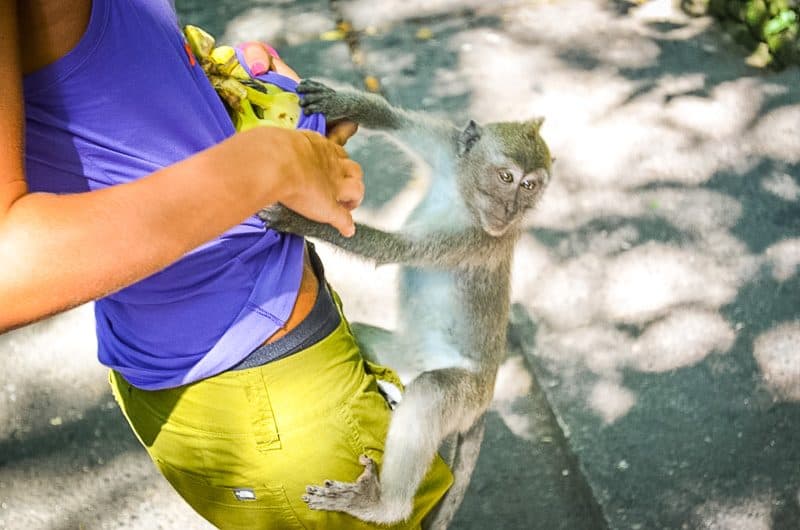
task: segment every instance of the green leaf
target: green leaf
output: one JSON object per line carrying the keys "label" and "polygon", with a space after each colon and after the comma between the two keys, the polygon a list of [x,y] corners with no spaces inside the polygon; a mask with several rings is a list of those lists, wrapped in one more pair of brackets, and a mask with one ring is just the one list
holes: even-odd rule
{"label": "green leaf", "polygon": [[790,27],[797,19],[797,13],[791,10],[784,10],[766,23],[763,30],[765,35],[774,35]]}

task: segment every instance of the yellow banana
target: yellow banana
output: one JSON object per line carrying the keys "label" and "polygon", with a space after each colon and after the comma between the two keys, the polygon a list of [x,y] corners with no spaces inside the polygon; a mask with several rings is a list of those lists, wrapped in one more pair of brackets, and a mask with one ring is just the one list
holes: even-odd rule
{"label": "yellow banana", "polygon": [[242,80],[248,80],[249,76],[238,60],[234,48],[229,46],[218,46],[211,51],[210,58],[216,66],[216,70],[219,74],[233,77]]}
{"label": "yellow banana", "polygon": [[238,110],[234,112],[232,117],[234,125],[237,131],[243,132],[253,128],[265,125],[257,116],[251,104],[247,99],[243,99],[240,103]]}
{"label": "yellow banana", "polygon": [[294,93],[284,91],[278,87],[250,77],[238,60],[234,48],[227,46],[215,46],[215,39],[199,27],[188,25],[184,28],[184,34],[191,49],[215,90],[226,105],[234,125],[238,131],[243,131],[259,126],[274,126],[295,129],[300,115],[299,97]]}
{"label": "yellow banana", "polygon": [[270,95],[279,93],[283,93],[283,90],[276,86],[254,78],[243,81],[242,84],[247,91],[248,98],[249,97],[257,98],[264,95]]}
{"label": "yellow banana", "polygon": [[218,95],[226,102],[231,109],[237,110],[243,101],[247,101],[247,92],[244,85],[234,78],[211,75],[209,78]]}
{"label": "yellow banana", "polygon": [[215,38],[200,28],[192,25],[188,25],[184,27],[184,34],[191,49],[194,54],[201,63],[206,62],[211,54],[215,44]]}
{"label": "yellow banana", "polygon": [[[275,89],[268,92],[261,92],[247,85],[244,85],[247,93],[247,98],[254,104],[266,109],[273,105],[275,100],[274,98],[282,94],[286,94],[286,92],[281,91],[275,87]],[[297,95],[291,94],[291,95],[295,96]],[[299,105],[299,98],[298,103]]]}

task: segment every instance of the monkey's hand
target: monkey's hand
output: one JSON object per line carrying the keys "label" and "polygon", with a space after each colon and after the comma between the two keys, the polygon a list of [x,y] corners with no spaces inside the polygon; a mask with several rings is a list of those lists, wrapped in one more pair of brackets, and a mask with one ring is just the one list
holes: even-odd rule
{"label": "monkey's hand", "polygon": [[396,128],[399,123],[398,115],[385,99],[379,96],[350,88],[335,90],[317,81],[305,79],[297,86],[297,93],[301,95],[300,105],[304,113],[308,114],[317,113],[323,113],[330,122],[345,119],[361,124],[368,128],[379,129],[389,129]]}
{"label": "monkey's hand", "polygon": [[358,460],[364,467],[364,471],[354,483],[349,483],[326,480],[324,486],[306,486],[306,494],[302,498],[311,509],[317,510],[338,511],[347,513],[365,521],[380,523],[388,523],[395,522],[381,504],[381,493],[380,484],[375,462],[365,455],[361,455]]}
{"label": "monkey's hand", "polygon": [[329,121],[333,121],[341,119],[350,118],[350,104],[351,95],[338,92],[323,83],[307,79],[303,79],[297,86],[297,93],[302,95],[300,103],[303,111],[306,115],[317,113],[323,113]]}
{"label": "monkey's hand", "polygon": [[276,204],[258,211],[257,216],[266,224],[264,225],[277,231],[318,238],[323,239],[328,239],[335,236],[336,230],[329,225],[315,222],[291,210],[280,204]]}

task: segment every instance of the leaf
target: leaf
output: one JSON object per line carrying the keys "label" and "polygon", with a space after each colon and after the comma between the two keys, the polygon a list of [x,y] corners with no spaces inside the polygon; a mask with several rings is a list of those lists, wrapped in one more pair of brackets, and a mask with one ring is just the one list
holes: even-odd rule
{"label": "leaf", "polygon": [[431,29],[427,26],[423,26],[416,31],[415,37],[419,40],[428,40],[433,37],[433,33]]}
{"label": "leaf", "polygon": [[797,19],[797,13],[791,10],[785,10],[767,22],[764,27],[764,34],[768,36],[776,34],[790,27]]}
{"label": "leaf", "polygon": [[376,77],[372,76],[367,76],[364,80],[364,84],[367,90],[371,92],[379,92],[380,88],[380,81]]}
{"label": "leaf", "polygon": [[327,41],[335,41],[344,40],[346,36],[346,32],[345,32],[340,29],[335,29],[337,30],[332,30],[324,32],[320,35],[320,40]]}

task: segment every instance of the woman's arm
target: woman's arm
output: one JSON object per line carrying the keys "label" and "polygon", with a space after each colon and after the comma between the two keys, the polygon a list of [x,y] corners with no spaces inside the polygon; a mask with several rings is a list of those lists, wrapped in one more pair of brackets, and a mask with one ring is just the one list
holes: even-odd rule
{"label": "woman's arm", "polygon": [[[311,218],[331,224],[348,236],[355,230],[348,208],[357,205],[363,195],[360,166],[346,158],[345,150],[315,133],[261,127],[233,137],[192,157],[133,182],[96,191],[69,195],[28,193],[24,173],[22,80],[15,0],[0,2],[0,332],[109,294],[162,269],[192,249],[237,224],[267,204],[278,202]],[[252,164],[251,160],[269,160],[270,164]]]}

